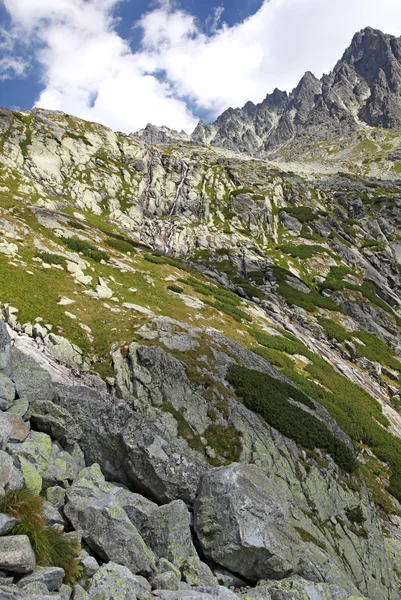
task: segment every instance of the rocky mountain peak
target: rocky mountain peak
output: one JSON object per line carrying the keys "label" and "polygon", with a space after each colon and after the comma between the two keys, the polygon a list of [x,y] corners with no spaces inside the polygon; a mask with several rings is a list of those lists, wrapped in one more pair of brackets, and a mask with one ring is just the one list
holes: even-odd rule
{"label": "rocky mountain peak", "polygon": [[[389,129],[401,127],[401,39],[368,27],[354,35],[351,43],[330,74],[324,76],[319,80],[308,70],[290,94],[277,88],[259,104],[248,101],[242,108],[229,108],[221,114],[213,124],[200,123],[191,137],[193,141],[254,155],[274,152],[294,142],[295,148],[299,140],[319,141],[353,136],[358,131],[366,132],[367,127],[381,127]],[[153,129],[151,136],[154,143],[158,138],[162,143],[166,136],[164,129],[158,136]],[[140,136],[145,141],[149,140],[149,125]],[[175,136],[173,131],[167,137]]]}

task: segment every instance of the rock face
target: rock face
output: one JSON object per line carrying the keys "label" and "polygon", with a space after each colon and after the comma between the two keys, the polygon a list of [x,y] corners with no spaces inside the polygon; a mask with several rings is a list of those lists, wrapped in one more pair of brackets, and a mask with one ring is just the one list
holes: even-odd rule
{"label": "rock face", "polygon": [[11,572],[21,574],[31,573],[35,568],[36,564],[35,556],[30,543],[28,537],[24,535],[19,536],[1,537],[0,540],[0,569]]}

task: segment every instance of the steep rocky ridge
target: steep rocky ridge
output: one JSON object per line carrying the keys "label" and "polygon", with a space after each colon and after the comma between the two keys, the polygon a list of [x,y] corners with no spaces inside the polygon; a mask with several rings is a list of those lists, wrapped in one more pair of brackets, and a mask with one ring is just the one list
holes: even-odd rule
{"label": "steep rocky ridge", "polygon": [[[165,581],[157,561],[169,560],[178,571],[183,588],[157,593],[173,599],[192,593],[206,599],[233,592],[216,588],[216,580],[235,587],[249,586],[242,597],[274,599],[309,594],[309,599],[359,597],[391,600],[399,595],[401,440],[400,391],[401,185],[396,179],[375,179],[348,173],[300,175],[265,161],[184,140],[151,144],[63,114],[40,110],[16,113],[3,109],[0,121],[0,278],[1,315],[11,329],[13,349],[5,342],[0,347],[0,407],[6,416],[16,414],[33,428],[28,442],[11,442],[4,448],[18,472],[9,470],[10,481],[21,483],[19,472],[27,462],[38,470],[44,486],[66,488],[65,511],[68,526],[83,532],[86,549],[111,569],[126,568],[152,581]],[[187,525],[177,548],[161,534],[182,518]],[[48,435],[48,463],[59,459],[64,466],[56,471],[36,458]],[[127,534],[138,552],[125,555],[115,540]],[[177,586],[177,576],[168,575],[169,586]],[[39,369],[38,363],[51,373],[51,379]],[[191,531],[196,543],[188,549]],[[227,512],[233,519],[222,527]],[[298,108],[305,115],[307,103]],[[311,77],[303,85],[315,85]]]}

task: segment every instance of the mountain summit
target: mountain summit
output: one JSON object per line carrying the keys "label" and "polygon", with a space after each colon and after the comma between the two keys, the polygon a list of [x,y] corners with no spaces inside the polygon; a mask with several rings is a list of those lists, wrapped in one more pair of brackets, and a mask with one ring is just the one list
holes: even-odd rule
{"label": "mountain summit", "polygon": [[[368,127],[401,128],[401,39],[367,27],[355,35],[349,47],[329,75],[325,75],[319,80],[311,72],[306,72],[295,89],[289,94],[276,89],[259,104],[247,102],[242,109],[229,108],[210,125],[201,120],[190,138],[195,142],[220,147],[253,155],[266,151],[276,150],[288,142],[306,137],[318,140],[327,140],[338,136],[345,137]],[[149,137],[145,128],[139,135],[145,140]],[[152,127],[152,139],[157,141],[158,137]],[[170,132],[170,139],[178,139],[174,132]],[[164,128],[162,141],[166,141]]]}

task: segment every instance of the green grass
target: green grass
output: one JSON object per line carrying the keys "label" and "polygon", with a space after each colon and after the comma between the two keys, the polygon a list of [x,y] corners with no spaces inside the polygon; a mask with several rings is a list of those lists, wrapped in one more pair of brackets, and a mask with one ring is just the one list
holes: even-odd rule
{"label": "green grass", "polygon": [[279,369],[291,369],[295,368],[295,361],[288,355],[281,351],[270,348],[257,346],[258,347],[250,347],[251,351],[258,355],[274,366]]}
{"label": "green grass", "polygon": [[376,336],[365,331],[360,331],[355,335],[364,343],[364,347],[360,344],[355,343],[357,354],[366,358],[374,362],[378,362],[386,366],[399,372],[401,371],[401,362],[394,355],[390,348]]}
{"label": "green grass", "polygon": [[63,533],[47,524],[43,514],[44,501],[41,497],[36,495],[26,488],[19,490],[9,490],[0,497],[0,513],[5,513],[20,520],[13,530],[12,535],[26,535],[29,539],[39,566],[59,567],[65,570],[65,583],[74,583],[83,575],[83,571],[79,564],[80,546],[76,539],[66,537]]}
{"label": "green grass", "polygon": [[68,220],[68,225],[75,229],[80,230],[85,230],[86,228],[86,226],[82,223],[80,221],[72,220]]}
{"label": "green grass", "polygon": [[318,448],[326,450],[343,470],[351,472],[355,469],[356,462],[352,451],[329,431],[320,420],[288,401],[292,398],[314,409],[313,403],[307,397],[294,387],[279,381],[266,374],[251,370],[238,365],[232,365],[227,374],[227,379],[234,388],[237,395],[241,397],[247,408],[260,415],[264,420],[281,433],[303,447],[312,450]]}
{"label": "green grass", "polygon": [[317,317],[317,321],[323,328],[326,337],[330,340],[334,339],[341,343],[352,338],[352,334],[347,331],[340,325],[333,320],[322,317]]}

